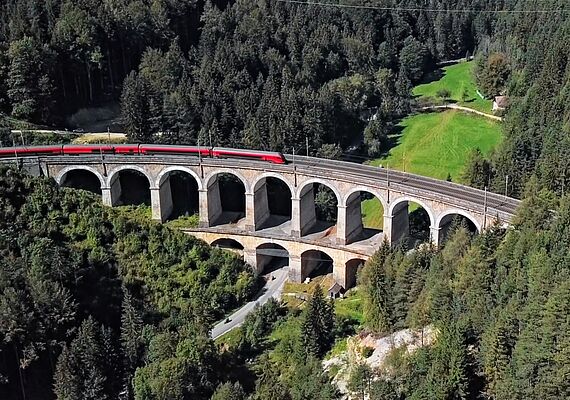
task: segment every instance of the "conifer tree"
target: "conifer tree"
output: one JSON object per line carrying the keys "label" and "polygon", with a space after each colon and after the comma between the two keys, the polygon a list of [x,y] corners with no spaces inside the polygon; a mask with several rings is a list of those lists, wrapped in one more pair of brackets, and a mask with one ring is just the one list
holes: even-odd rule
{"label": "conifer tree", "polygon": [[325,299],[321,286],[317,286],[311,298],[308,302],[302,318],[301,331],[301,338],[307,354],[313,355],[318,358],[322,357],[328,349],[332,342],[333,338],[334,316],[334,311],[331,303]]}
{"label": "conifer tree", "polygon": [[121,98],[121,107],[122,119],[125,131],[130,141],[143,143],[152,141],[152,133],[149,119],[150,115],[150,106],[148,101],[149,93],[145,80],[134,71],[125,78],[123,85],[123,90]]}

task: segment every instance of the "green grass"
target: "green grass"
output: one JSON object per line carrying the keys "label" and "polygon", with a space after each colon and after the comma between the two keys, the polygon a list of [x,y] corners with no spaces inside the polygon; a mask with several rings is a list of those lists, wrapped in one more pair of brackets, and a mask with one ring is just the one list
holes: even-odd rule
{"label": "green grass", "polygon": [[351,319],[363,323],[362,297],[360,291],[356,290],[351,290],[346,298],[339,299],[334,301],[335,309],[335,313],[339,316]]}
{"label": "green grass", "polygon": [[[438,101],[437,92],[442,89],[447,89],[451,92],[450,100],[457,102],[460,105],[464,106],[488,113],[492,112],[492,100],[482,99],[476,92],[476,86],[472,72],[475,65],[473,61],[470,62],[464,62],[442,68],[444,76],[436,81],[418,85],[413,89],[413,94],[421,100],[431,101],[429,100]],[[465,90],[467,95],[465,101],[463,101],[463,94]]]}
{"label": "green grass", "polygon": [[167,222],[166,225],[172,228],[184,229],[197,228],[199,224],[199,214],[194,214],[190,216],[182,216],[175,219]]}
{"label": "green grass", "polygon": [[499,123],[485,118],[454,110],[448,110],[443,112],[418,114],[406,118],[399,124],[403,129],[401,135],[397,140],[397,145],[391,149],[387,157],[371,161],[372,165],[386,165],[390,168],[445,180],[449,172],[454,182],[461,182],[460,177],[469,153],[475,148],[479,148],[483,154],[487,154],[501,142],[501,133]]}
{"label": "green grass", "polygon": [[381,202],[375,197],[369,200],[365,200],[361,202],[361,206],[363,222],[364,226],[367,228],[379,229],[380,231],[383,227],[383,217],[384,211]]}

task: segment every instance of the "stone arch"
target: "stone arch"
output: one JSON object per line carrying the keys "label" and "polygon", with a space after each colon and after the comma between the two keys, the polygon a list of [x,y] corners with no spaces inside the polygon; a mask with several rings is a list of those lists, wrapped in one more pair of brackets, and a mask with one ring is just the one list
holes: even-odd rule
{"label": "stone arch", "polygon": [[95,168],[89,166],[83,165],[75,165],[73,166],[68,166],[59,171],[55,178],[58,185],[61,185],[61,181],[64,176],[69,172],[76,170],[85,170],[90,172],[98,178],[100,182],[102,187],[106,186],[106,180],[100,172]]}
{"label": "stone arch", "polygon": [[[311,178],[300,185],[297,191],[295,200],[298,200],[299,226],[294,228],[294,230],[299,229],[299,235],[304,236],[318,232],[324,233],[325,237],[331,235],[333,231],[332,229],[338,222],[339,213],[338,208],[342,201],[342,197],[337,187],[333,184],[322,179],[316,178]],[[315,201],[316,196],[315,189],[315,184],[319,184],[331,191],[335,198],[337,205],[334,210],[334,216],[329,216],[328,221],[323,221],[319,222],[319,218]],[[321,219],[325,219],[322,215]],[[332,211],[331,208],[327,211]],[[336,237],[333,239],[336,241]]]}
{"label": "stone arch", "polygon": [[434,226],[441,229],[441,224],[444,218],[454,215],[459,215],[464,217],[474,224],[478,234],[481,232],[481,225],[477,219],[473,215],[468,212],[464,210],[454,208],[446,210],[439,215]]}
{"label": "stone arch", "polygon": [[241,250],[241,252],[244,248],[243,244],[234,238],[221,237],[211,241],[210,246],[215,247],[232,250]]}
{"label": "stone arch", "polygon": [[323,274],[333,273],[333,258],[323,250],[310,249],[305,251],[300,255],[301,261],[301,270],[300,279],[302,283],[307,277],[311,277],[312,273]]}
{"label": "stone arch", "polygon": [[202,180],[196,172],[189,168],[181,166],[171,166],[161,170],[156,178],[154,186],[160,188],[164,181],[170,173],[180,171],[178,172],[183,172],[188,174],[194,177],[198,186],[198,190],[202,190],[203,186]]}
{"label": "stone arch", "polygon": [[136,165],[132,165],[122,165],[114,168],[108,173],[107,182],[107,187],[112,187],[112,185],[117,178],[117,176],[121,171],[130,170],[136,171],[140,173],[146,177],[149,183],[149,188],[153,188],[154,179],[149,175],[148,171],[141,167]]}
{"label": "stone arch", "polygon": [[288,226],[284,224],[292,219],[292,199],[295,193],[295,187],[282,175],[271,172],[266,172],[256,177],[251,186],[253,194],[253,224],[255,230],[277,227],[283,228],[289,233]]}
{"label": "stone arch", "polygon": [[90,191],[91,192],[100,195],[102,194],[102,189],[105,185],[105,178],[94,168],[87,166],[72,166],[62,169],[56,177],[56,182],[63,187],[68,187]]}
{"label": "stone arch", "polygon": [[388,210],[388,204],[386,200],[377,190],[369,188],[362,186],[358,186],[352,188],[347,192],[343,198],[342,205],[346,206],[350,198],[356,194],[362,192],[367,192],[375,196],[381,203],[384,210]]}
{"label": "stone arch", "polygon": [[337,187],[323,179],[317,178],[311,178],[299,185],[296,194],[296,198],[301,199],[304,189],[310,184],[318,183],[323,185],[327,187],[332,190],[336,197],[338,204],[342,204],[342,197]]}
{"label": "stone arch", "polygon": [[459,216],[465,218],[471,226],[471,233],[476,234],[481,233],[481,225],[477,219],[470,213],[464,210],[454,208],[452,209],[447,209],[439,215],[433,230],[433,239],[435,243],[439,245],[444,243],[448,236],[454,217],[455,216]]}
{"label": "stone arch", "polygon": [[[107,180],[107,187],[110,191],[111,205],[123,204],[150,204],[151,200],[151,190],[155,188],[151,185],[155,182],[146,170],[138,165],[122,165],[115,168],[109,172]],[[126,173],[131,174],[131,179],[120,179]],[[132,177],[136,177],[139,182],[134,182]]]}
{"label": "stone arch", "polygon": [[289,265],[290,250],[283,246],[283,245],[271,242],[259,244],[256,248],[256,259],[257,271],[260,273],[267,273],[282,267]]}
{"label": "stone arch", "polygon": [[[202,187],[202,181],[196,172],[189,168],[181,166],[173,166],[163,169],[157,176],[155,182],[155,187],[159,188],[159,192],[161,205],[161,214],[164,214],[164,218],[169,219],[175,219],[181,217],[199,214],[199,193]],[[166,209],[162,210],[163,206]]]}
{"label": "stone arch", "polygon": [[408,204],[411,202],[418,204],[425,212],[429,221],[427,229],[429,231],[423,239],[429,241],[436,221],[433,210],[428,206],[426,202],[413,196],[402,196],[395,199],[390,204],[387,214],[388,219],[385,219],[385,222],[390,224],[388,232],[388,226],[385,227],[385,230],[389,236],[392,243],[397,243],[410,237],[410,225],[408,210]]}
{"label": "stone arch", "polygon": [[[344,215],[344,230],[338,229],[339,237],[339,243],[348,244],[357,241],[367,239],[380,234],[383,228],[384,218],[387,208],[387,202],[379,192],[375,190],[361,186],[351,188],[345,195],[343,199]],[[366,204],[374,220],[367,224],[364,218],[364,207]],[[367,200],[363,197],[369,197]],[[362,195],[367,193],[367,196]],[[377,203],[373,200],[376,199]]]}
{"label": "stone arch", "polygon": [[[210,227],[218,225],[233,224],[237,224],[247,215],[247,196],[249,188],[249,184],[241,173],[224,168],[222,169],[217,169],[208,174],[204,181],[204,187],[207,191],[207,203],[208,215],[207,219]],[[224,196],[224,189],[230,188],[237,183],[232,189],[239,190],[239,196]],[[235,181],[224,179],[220,180],[224,176],[231,176]]]}
{"label": "stone arch", "polygon": [[288,187],[291,192],[291,196],[296,195],[295,187],[294,186],[284,175],[272,172],[265,172],[260,175],[256,177],[254,181],[252,182],[251,187],[255,192],[255,189],[258,184],[262,179],[270,177],[273,178],[278,179],[285,183]]}
{"label": "stone arch", "polygon": [[251,193],[251,189],[248,181],[243,174],[238,171],[226,168],[219,168],[208,173],[204,179],[202,187],[206,189],[210,186],[209,185],[211,180],[218,175],[225,174],[232,175],[239,179],[244,186],[245,190],[245,193]]}

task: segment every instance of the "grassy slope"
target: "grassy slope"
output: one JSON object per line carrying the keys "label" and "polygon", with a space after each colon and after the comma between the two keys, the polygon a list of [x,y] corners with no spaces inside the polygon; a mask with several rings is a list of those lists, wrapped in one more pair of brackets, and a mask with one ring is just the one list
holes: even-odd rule
{"label": "grassy slope", "polygon": [[460,176],[469,152],[475,148],[479,148],[484,154],[488,154],[501,140],[500,125],[496,122],[477,116],[454,110],[438,113],[417,114],[404,119],[401,123],[403,130],[396,146],[392,148],[387,157],[373,161],[373,165],[388,164],[389,168],[410,172],[445,180],[449,172],[454,182],[461,182]]}
{"label": "grassy slope", "polygon": [[[413,94],[421,99],[433,98],[437,98],[437,92],[442,89],[448,89],[451,94],[450,99],[464,106],[488,113],[492,113],[492,101],[480,98],[476,91],[476,86],[472,75],[472,71],[474,67],[474,62],[465,62],[449,66],[443,68],[443,77],[437,81],[418,85],[413,89]],[[462,96],[465,89],[468,95],[464,103]]]}

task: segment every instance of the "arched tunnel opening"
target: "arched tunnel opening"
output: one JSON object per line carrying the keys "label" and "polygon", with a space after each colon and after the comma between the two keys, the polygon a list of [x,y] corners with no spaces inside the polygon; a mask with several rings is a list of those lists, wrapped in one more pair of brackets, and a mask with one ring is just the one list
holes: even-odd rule
{"label": "arched tunnel opening", "polygon": [[313,183],[304,186],[300,194],[300,208],[301,236],[304,236],[319,233],[319,237],[329,237],[334,238],[336,235],[336,226],[338,215],[338,199],[334,191],[330,188],[320,183]]}
{"label": "arched tunnel opening", "polygon": [[186,172],[180,171],[174,171],[169,174],[170,191],[171,195],[173,208],[171,213],[168,219],[176,219],[180,217],[186,217],[199,213],[199,197],[198,184],[193,176]]}
{"label": "arched tunnel opening", "polygon": [[292,205],[291,201],[292,195],[288,185],[281,179],[273,177],[267,177],[258,181],[254,188],[255,225],[255,230],[265,229],[275,227],[280,227],[287,231],[285,226],[291,219],[291,215]]}
{"label": "arched tunnel opening", "polygon": [[118,172],[118,177],[112,185],[111,191],[116,199],[113,200],[113,204],[120,205],[150,205],[151,198],[150,191],[150,183],[147,177],[142,173],[136,170],[125,169]]}
{"label": "arched tunnel opening", "polygon": [[279,245],[271,243],[263,244],[257,247],[256,252],[257,271],[261,274],[266,274],[289,265],[289,252],[283,247]]}
{"label": "arched tunnel opening", "polygon": [[235,224],[245,217],[246,213],[245,198],[245,184],[236,176],[229,173],[220,173],[211,178],[208,184],[208,207],[210,226],[229,224]]}
{"label": "arched tunnel opening", "polygon": [[474,222],[470,219],[465,216],[458,214],[448,214],[441,219],[439,225],[440,230],[439,233],[439,244],[441,245],[445,243],[453,234],[458,229],[464,229],[472,236],[478,235],[478,229]]}
{"label": "arched tunnel opening", "polygon": [[210,246],[230,251],[239,255],[243,255],[244,248],[242,244],[237,241],[233,239],[227,238],[221,238],[211,242]]}
{"label": "arched tunnel opening", "polygon": [[412,201],[402,201],[395,206],[392,211],[392,243],[397,243],[408,249],[412,249],[423,243],[430,242],[430,228],[432,224],[429,213],[419,204]]}
{"label": "arched tunnel opening", "polygon": [[62,177],[60,182],[60,186],[89,191],[96,194],[101,195],[102,192],[101,187],[101,182],[97,176],[97,175],[90,171],[82,169],[76,169],[68,172]]}
{"label": "arched tunnel opening", "polygon": [[384,215],[384,209],[381,201],[372,193],[364,191],[358,191],[351,194],[346,200],[346,244],[371,238],[381,233],[383,229]]}
{"label": "arched tunnel opening", "polygon": [[320,276],[325,276],[333,273],[333,259],[324,252],[317,250],[308,250],[301,254],[301,277],[303,282],[308,278],[311,280]]}

